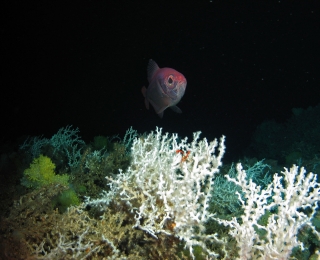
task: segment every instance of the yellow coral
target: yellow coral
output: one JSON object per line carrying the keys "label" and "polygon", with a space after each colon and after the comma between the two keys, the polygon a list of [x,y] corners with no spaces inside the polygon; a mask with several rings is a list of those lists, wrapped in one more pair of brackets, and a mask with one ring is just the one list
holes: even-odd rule
{"label": "yellow coral", "polygon": [[69,177],[69,176],[65,174],[61,175],[56,175],[54,171],[55,167],[55,165],[51,160],[50,158],[46,156],[40,155],[39,157],[34,159],[29,168],[24,171],[24,177],[22,180],[22,185],[29,187],[38,188],[50,184],[55,183],[64,185],[68,185]]}

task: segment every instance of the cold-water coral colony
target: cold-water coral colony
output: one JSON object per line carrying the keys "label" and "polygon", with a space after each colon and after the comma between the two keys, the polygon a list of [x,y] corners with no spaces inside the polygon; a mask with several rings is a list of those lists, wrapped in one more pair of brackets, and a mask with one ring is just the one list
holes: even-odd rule
{"label": "cold-water coral colony", "polygon": [[[200,140],[200,132],[193,133],[193,141],[188,142],[187,138],[180,139],[177,134],[162,133],[162,129],[158,128],[149,134],[139,135],[131,127],[127,132],[124,139],[100,137],[87,146],[78,135],[78,131],[69,126],[61,129],[50,140],[40,137],[28,139],[21,147],[29,159],[30,166],[25,169],[22,184],[29,188],[28,193],[15,203],[10,215],[5,219],[6,227],[2,226],[1,242],[5,242],[3,253],[9,257],[31,257],[42,259],[200,259],[207,257],[214,259],[287,259],[294,254],[303,254],[310,245],[309,255],[318,256],[319,238],[317,223],[318,216],[317,211],[320,190],[316,175],[294,165],[291,169],[286,169],[280,174],[261,176],[266,174],[266,164],[259,162],[245,170],[241,164],[230,168],[229,174],[224,174],[225,170],[221,171],[223,156],[225,152],[225,137],[209,142],[205,138]],[[43,205],[42,201],[51,201],[54,206]],[[19,253],[10,251],[18,245],[20,249]],[[56,198],[69,190],[59,202]],[[310,243],[310,236],[315,241]],[[61,202],[68,200],[67,205]]]}

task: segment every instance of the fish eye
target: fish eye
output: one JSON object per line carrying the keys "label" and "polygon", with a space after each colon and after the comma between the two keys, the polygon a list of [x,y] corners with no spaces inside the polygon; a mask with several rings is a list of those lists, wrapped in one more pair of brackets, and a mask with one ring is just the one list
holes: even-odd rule
{"label": "fish eye", "polygon": [[168,78],[168,80],[167,80],[169,84],[172,84],[173,82],[173,76],[171,74]]}

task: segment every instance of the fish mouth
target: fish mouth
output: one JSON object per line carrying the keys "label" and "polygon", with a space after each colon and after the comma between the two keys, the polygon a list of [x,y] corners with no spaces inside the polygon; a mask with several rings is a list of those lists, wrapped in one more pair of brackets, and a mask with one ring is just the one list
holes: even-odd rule
{"label": "fish mouth", "polygon": [[170,87],[165,84],[166,83],[160,82],[159,83],[159,84],[163,93],[167,96],[174,100],[177,99],[178,94],[178,90],[177,86]]}
{"label": "fish mouth", "polygon": [[187,85],[185,81],[180,81],[182,82],[178,82],[174,88],[169,90],[168,92],[168,96],[173,100],[180,100],[184,94],[185,93],[186,85]]}
{"label": "fish mouth", "polygon": [[158,82],[161,84],[159,84],[164,94],[168,96],[168,97],[174,101],[181,99],[181,98],[184,94],[186,86],[186,82],[184,81],[177,81],[179,82],[175,82],[172,87],[168,87],[167,85],[162,83],[163,82]]}
{"label": "fish mouth", "polygon": [[178,97],[178,89],[177,88],[169,91],[168,90],[168,94],[171,99],[176,100]]}

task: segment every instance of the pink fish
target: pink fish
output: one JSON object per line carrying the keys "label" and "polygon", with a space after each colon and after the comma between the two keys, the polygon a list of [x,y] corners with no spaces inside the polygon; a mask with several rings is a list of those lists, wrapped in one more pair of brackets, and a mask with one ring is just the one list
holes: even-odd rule
{"label": "pink fish", "polygon": [[185,92],[187,81],[183,74],[171,68],[159,68],[155,61],[150,59],[147,68],[149,85],[148,88],[144,87],[141,88],[142,93],[145,98],[145,105],[148,110],[149,108],[149,101],[153,107],[158,115],[162,118],[165,109],[169,107],[174,111],[178,113],[182,113],[181,109],[176,106],[183,96]]}

